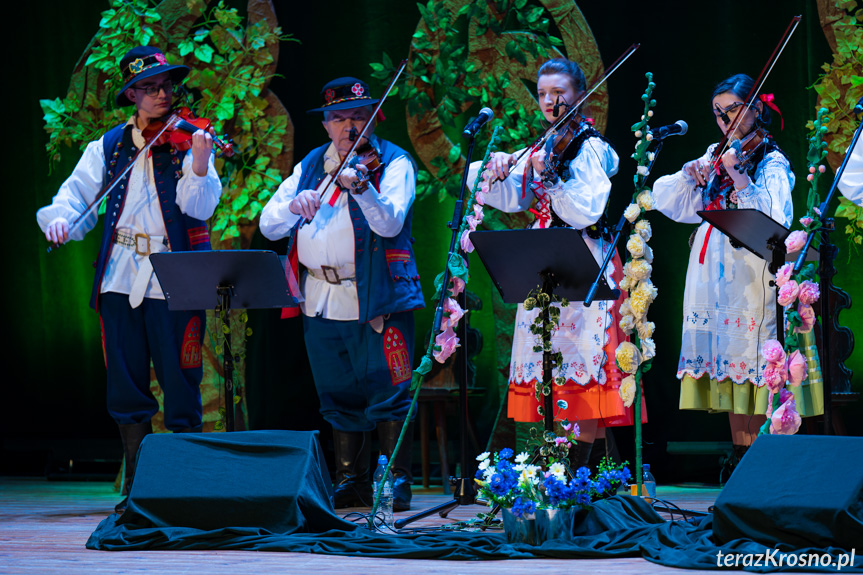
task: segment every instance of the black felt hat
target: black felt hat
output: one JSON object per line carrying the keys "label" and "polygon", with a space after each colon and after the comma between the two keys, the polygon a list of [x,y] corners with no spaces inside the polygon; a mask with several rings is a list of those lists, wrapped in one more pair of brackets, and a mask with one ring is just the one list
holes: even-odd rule
{"label": "black felt hat", "polygon": [[142,46],[131,49],[123,58],[120,63],[124,84],[116,96],[116,103],[120,106],[128,106],[133,104],[125,95],[125,91],[139,81],[146,78],[165,72],[169,72],[173,83],[179,84],[191,70],[183,65],[170,65],[160,49],[148,46]]}
{"label": "black felt hat", "polygon": [[350,77],[343,77],[331,81],[324,86],[321,91],[322,105],[321,107],[308,110],[308,113],[342,110],[350,109],[377,104],[380,100],[371,98],[368,84],[356,78]]}

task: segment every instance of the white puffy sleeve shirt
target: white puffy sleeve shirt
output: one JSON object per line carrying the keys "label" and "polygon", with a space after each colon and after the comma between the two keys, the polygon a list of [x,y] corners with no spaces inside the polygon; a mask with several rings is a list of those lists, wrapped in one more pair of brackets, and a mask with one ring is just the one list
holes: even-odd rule
{"label": "white puffy sleeve shirt", "polygon": [[[567,224],[577,229],[582,229],[596,223],[603,213],[610,194],[611,186],[610,178],[617,173],[619,165],[618,155],[610,145],[600,138],[592,137],[585,140],[578,154],[568,166],[569,177],[565,182],[561,179],[554,184],[545,186],[544,190],[550,197],[552,209]],[[519,212],[530,208],[535,196],[532,191],[523,189],[524,171],[530,163],[526,155],[519,164],[515,166],[505,180],[493,182],[485,199],[486,204],[505,212]],[[468,182],[473,182],[479,169],[479,161],[471,165]],[[528,186],[534,188],[542,184],[529,173]]]}
{"label": "white puffy sleeve shirt", "polygon": [[[753,183],[738,191],[738,207],[756,209],[768,215],[776,221],[787,227],[792,224],[793,210],[791,192],[796,181],[789,162],[781,152],[771,151],[757,165]],[[653,184],[653,193],[656,209],[674,221],[685,223],[699,223],[703,221],[697,212],[706,209],[702,197],[703,188],[697,186],[694,179],[681,170],[673,174],[661,177]],[[713,149],[716,144],[712,144],[702,157],[703,161],[709,163]]]}

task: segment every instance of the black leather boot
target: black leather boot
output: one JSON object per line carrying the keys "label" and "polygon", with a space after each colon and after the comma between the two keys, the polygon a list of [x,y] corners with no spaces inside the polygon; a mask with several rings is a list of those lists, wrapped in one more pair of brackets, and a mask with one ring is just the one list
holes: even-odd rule
{"label": "black leather boot", "polygon": [[[412,495],[411,486],[413,478],[411,469],[413,436],[413,422],[409,422],[405,437],[391,467],[393,475],[393,511],[409,511]],[[377,426],[382,454],[387,456],[388,462],[391,458],[404,424],[404,421],[391,421],[389,422],[379,422]]]}
{"label": "black leather boot", "polygon": [[333,436],[335,452],[336,482],[334,489],[334,505],[336,509],[351,507],[371,507],[373,503],[372,486],[369,470],[370,462],[370,450],[371,436],[370,432],[347,432],[333,429]]}
{"label": "black leather boot", "polygon": [[136,468],[137,456],[140,445],[146,435],[152,433],[152,423],[149,421],[143,423],[129,424],[118,424],[119,428],[124,450],[125,467],[123,483],[121,494],[124,496],[122,501],[115,506],[115,512],[120,513],[124,513],[127,503],[129,494]]}

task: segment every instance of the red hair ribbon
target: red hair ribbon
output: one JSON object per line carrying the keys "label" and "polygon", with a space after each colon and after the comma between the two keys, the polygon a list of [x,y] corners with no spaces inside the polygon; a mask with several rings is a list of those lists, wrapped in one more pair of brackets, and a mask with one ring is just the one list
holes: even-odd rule
{"label": "red hair ribbon", "polygon": [[778,107],[774,102],[774,96],[771,92],[771,94],[760,94],[759,99],[766,105],[773,110],[779,114],[781,122],[781,130],[784,129],[784,120],[781,112]]}
{"label": "red hair ribbon", "polygon": [[382,109],[378,109],[377,113],[375,118],[377,123],[380,123],[386,120],[386,119],[382,111]]}

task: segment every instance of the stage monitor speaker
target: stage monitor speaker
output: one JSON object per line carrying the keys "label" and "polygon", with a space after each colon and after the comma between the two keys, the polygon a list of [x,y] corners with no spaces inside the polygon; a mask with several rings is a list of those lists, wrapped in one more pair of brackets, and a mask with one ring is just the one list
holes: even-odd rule
{"label": "stage monitor speaker", "polygon": [[117,522],[156,527],[186,527],[204,530],[228,528],[260,528],[274,533],[317,532],[329,529],[346,529],[346,523],[334,514],[332,503],[332,485],[316,432],[282,431],[250,431],[226,433],[155,434],[147,436],[141,445],[127,509]]}
{"label": "stage monitor speaker", "polygon": [[760,435],[742,459],[716,501],[713,520],[713,533],[722,543],[738,539],[747,539],[770,545],[784,543],[800,548],[817,548],[838,547],[848,551],[863,545],[863,438],[859,437]]}

